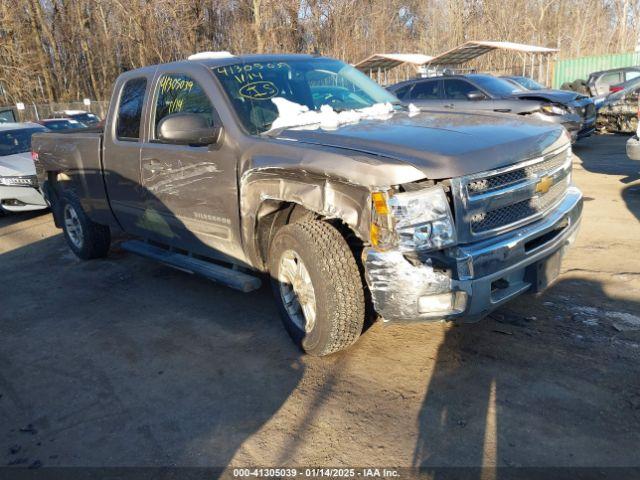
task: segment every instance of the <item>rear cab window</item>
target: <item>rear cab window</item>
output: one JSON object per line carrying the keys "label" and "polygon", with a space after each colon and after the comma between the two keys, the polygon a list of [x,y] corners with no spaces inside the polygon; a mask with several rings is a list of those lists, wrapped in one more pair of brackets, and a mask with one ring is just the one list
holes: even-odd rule
{"label": "rear cab window", "polygon": [[121,93],[117,116],[116,131],[116,139],[123,141],[138,141],[140,138],[140,131],[141,121],[144,104],[144,100],[147,83],[147,78],[135,78],[127,81],[124,86]]}
{"label": "rear cab window", "polygon": [[205,118],[209,126],[214,127],[216,115],[212,103],[202,87],[199,83],[187,75],[183,74],[163,74],[158,80],[156,89],[155,108],[154,118],[153,122],[152,139],[158,139],[158,124],[165,118],[173,114],[182,113],[192,113],[197,114]]}

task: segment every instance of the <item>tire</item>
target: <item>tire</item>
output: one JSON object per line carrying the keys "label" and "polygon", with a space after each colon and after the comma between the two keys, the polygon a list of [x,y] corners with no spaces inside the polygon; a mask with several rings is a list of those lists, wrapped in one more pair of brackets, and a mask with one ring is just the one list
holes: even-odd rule
{"label": "tire", "polygon": [[109,227],[95,223],[87,216],[74,192],[70,191],[63,191],[60,196],[60,213],[64,235],[68,245],[75,255],[84,260],[106,257],[110,246],[111,240],[110,231]]}
{"label": "tire", "polygon": [[[296,344],[310,355],[323,356],[345,349],[356,341],[362,332],[365,312],[364,287],[354,256],[340,232],[328,223],[318,220],[308,220],[286,225],[279,229],[272,240],[269,250],[269,266],[273,291],[286,329]],[[290,281],[292,268],[297,272],[305,269],[307,274],[298,275],[298,279],[307,277],[308,282]],[[314,303],[313,315],[308,315],[310,303]],[[291,312],[295,310],[299,311],[297,315]],[[311,294],[313,302],[308,301]]]}

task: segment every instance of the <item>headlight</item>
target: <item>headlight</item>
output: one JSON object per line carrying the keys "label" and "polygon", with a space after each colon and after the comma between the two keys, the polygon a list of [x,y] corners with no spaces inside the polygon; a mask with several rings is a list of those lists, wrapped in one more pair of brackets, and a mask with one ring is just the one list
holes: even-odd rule
{"label": "headlight", "polygon": [[397,245],[401,251],[431,250],[443,248],[456,243],[456,238],[452,215],[446,195],[442,187],[437,186],[423,190],[395,194],[387,197],[379,192],[373,194],[374,210],[374,222],[372,226],[372,245],[381,248]]}
{"label": "headlight", "polygon": [[548,104],[541,106],[541,110],[545,113],[555,115],[564,115],[570,112],[564,108],[556,105],[549,104]]}
{"label": "headlight", "polygon": [[29,176],[0,176],[0,185],[13,186],[20,186],[37,187],[38,185],[37,177],[34,174]]}

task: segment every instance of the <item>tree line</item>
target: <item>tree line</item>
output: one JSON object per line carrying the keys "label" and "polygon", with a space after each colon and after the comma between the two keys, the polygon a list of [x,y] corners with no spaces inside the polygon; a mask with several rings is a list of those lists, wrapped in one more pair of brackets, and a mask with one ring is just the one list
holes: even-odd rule
{"label": "tree line", "polygon": [[76,0],[0,0],[0,103],[66,101],[89,97],[100,100],[108,98],[113,81],[121,72],[141,66],[184,58],[197,51],[226,50],[236,53],[292,52],[317,53],[355,62],[373,53],[404,52],[435,55],[468,40],[502,40],[559,48],[561,57],[569,58],[578,56],[631,51],[637,46],[640,32],[640,0]]}

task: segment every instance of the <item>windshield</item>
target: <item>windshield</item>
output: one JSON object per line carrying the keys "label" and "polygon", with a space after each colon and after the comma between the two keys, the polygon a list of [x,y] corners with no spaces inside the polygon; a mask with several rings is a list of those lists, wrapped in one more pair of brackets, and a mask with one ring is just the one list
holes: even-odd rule
{"label": "windshield", "polygon": [[81,114],[78,114],[70,115],[71,118],[80,122],[87,124],[92,124],[97,123],[99,122],[99,118],[95,115],[90,113],[85,113]]}
{"label": "windshield", "polygon": [[278,109],[272,99],[279,97],[307,107],[311,111],[319,111],[321,106],[328,105],[338,112],[347,110],[360,109],[381,103],[400,103],[395,96],[381,87],[360,71],[340,61],[322,58],[306,58],[277,62],[256,62],[240,63],[213,68],[214,73],[220,81],[242,123],[250,133],[255,134],[267,131],[278,116]]}
{"label": "windshield", "polygon": [[543,86],[532,79],[527,77],[511,77],[512,79],[524,87],[529,90],[541,90],[545,88]]}
{"label": "windshield", "polygon": [[0,156],[5,156],[31,151],[31,136],[33,133],[45,131],[45,128],[22,128],[24,129],[0,131]]}
{"label": "windshield", "polygon": [[470,76],[469,78],[494,97],[507,97],[520,90],[515,86],[506,80],[490,76]]}

